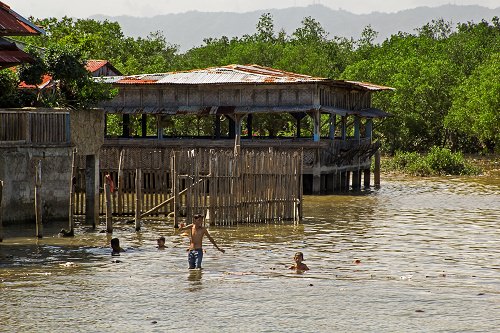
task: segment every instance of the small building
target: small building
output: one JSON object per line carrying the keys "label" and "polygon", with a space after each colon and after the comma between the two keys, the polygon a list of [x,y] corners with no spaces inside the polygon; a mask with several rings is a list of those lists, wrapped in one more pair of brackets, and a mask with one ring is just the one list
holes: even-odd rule
{"label": "small building", "polygon": [[[389,87],[363,82],[347,81],[309,76],[256,65],[230,65],[218,67],[171,73],[105,77],[104,81],[119,89],[119,94],[112,100],[101,104],[108,118],[119,117],[123,127],[119,135],[107,135],[103,148],[108,152],[101,154],[101,165],[112,165],[114,161],[106,160],[107,156],[116,156],[116,151],[126,149],[165,149],[211,147],[239,147],[247,149],[303,150],[303,170],[304,194],[333,193],[350,189],[360,190],[363,175],[365,187],[370,185],[370,173],[371,157],[378,151],[379,143],[372,138],[373,120],[388,116],[387,112],[371,107],[372,93],[393,89]],[[287,116],[294,125],[294,135],[284,137],[278,133],[256,131],[255,124],[264,118],[271,122],[275,115]],[[188,125],[197,135],[183,133],[173,120],[189,116],[193,121]],[[147,134],[147,123],[156,122],[156,134]],[[141,131],[131,122],[140,123]]]}
{"label": "small building", "polygon": [[107,60],[101,60],[89,59],[91,60],[87,60],[86,67],[86,68],[94,77],[111,76],[118,76],[123,74],[118,70]]}

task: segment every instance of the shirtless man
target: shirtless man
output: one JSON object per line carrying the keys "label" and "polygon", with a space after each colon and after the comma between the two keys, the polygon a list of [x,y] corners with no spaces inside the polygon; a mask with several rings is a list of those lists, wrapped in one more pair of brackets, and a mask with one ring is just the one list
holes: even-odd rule
{"label": "shirtless man", "polygon": [[203,221],[203,216],[200,214],[196,214],[194,217],[194,222],[184,227],[179,228],[179,231],[187,231],[189,235],[190,239],[189,253],[188,256],[189,269],[200,268],[202,263],[203,256],[202,241],[204,236],[206,235],[212,244],[220,251],[223,253],[226,251],[219,247],[211,236],[206,228],[202,225]]}

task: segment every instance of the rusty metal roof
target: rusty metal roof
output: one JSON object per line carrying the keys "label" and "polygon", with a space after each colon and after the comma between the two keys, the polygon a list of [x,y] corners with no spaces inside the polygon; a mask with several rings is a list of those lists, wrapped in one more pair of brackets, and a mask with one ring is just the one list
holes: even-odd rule
{"label": "rusty metal roof", "polygon": [[31,56],[18,48],[16,44],[7,40],[3,38],[0,38],[0,69],[8,68],[14,66],[18,65],[25,62],[29,62],[33,60]]}
{"label": "rusty metal roof", "polygon": [[34,24],[17,13],[4,3],[0,1],[0,36],[9,36],[36,35],[45,34],[44,30]]}
{"label": "rusty metal roof", "polygon": [[390,90],[395,90],[395,88],[390,87],[386,86],[378,85],[372,83],[366,82],[352,81],[348,81],[336,80],[339,82],[344,82],[346,83],[356,85],[354,86],[365,88],[363,89],[373,91]]}
{"label": "rusty metal roof", "polygon": [[317,77],[285,71],[253,64],[249,65],[240,65],[235,64],[231,65],[186,71],[163,73],[124,76],[104,77],[103,82],[121,85],[126,85],[130,84],[139,85],[164,84],[197,85],[220,84],[270,84],[299,83],[328,83],[347,88],[353,89],[374,91],[383,90],[391,90],[392,88],[363,82],[336,80],[321,77]]}
{"label": "rusty metal roof", "polygon": [[108,77],[104,80],[109,83],[124,84],[191,84],[195,85],[206,84],[247,83],[286,83],[309,82],[320,82],[328,79],[293,73],[257,65],[226,65],[228,66],[215,67],[186,71],[175,72],[155,74],[146,74],[127,76]]}

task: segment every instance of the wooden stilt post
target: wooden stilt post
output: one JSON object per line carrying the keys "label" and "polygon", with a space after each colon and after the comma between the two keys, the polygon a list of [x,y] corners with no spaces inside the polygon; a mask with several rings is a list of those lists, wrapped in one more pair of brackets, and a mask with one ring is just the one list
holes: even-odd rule
{"label": "wooden stilt post", "polygon": [[352,188],[354,191],[358,191],[360,188],[360,182],[361,176],[359,169],[352,172]]}
{"label": "wooden stilt post", "polygon": [[2,205],[3,187],[3,181],[0,180],[0,242],[2,242],[4,237],[3,227],[3,223],[2,219],[3,217],[2,212],[3,214]]}
{"label": "wooden stilt post", "polygon": [[369,188],[370,186],[370,169],[365,169],[364,171],[363,169],[364,179],[364,186],[365,188]]}
{"label": "wooden stilt post", "polygon": [[135,181],[136,199],[135,197],[136,202],[135,209],[135,230],[138,231],[141,229],[141,222],[140,216],[142,208],[142,193],[141,189],[142,183],[142,176],[141,169],[136,169]]}
{"label": "wooden stilt post", "polygon": [[380,188],[380,152],[378,149],[375,154],[375,158],[374,175],[374,185],[376,188]]}
{"label": "wooden stilt post", "polygon": [[111,195],[110,186],[106,180],[104,183],[105,202],[106,212],[106,232],[108,233],[112,233],[113,231],[112,218]]}
{"label": "wooden stilt post", "polygon": [[117,191],[118,191],[117,195],[118,205],[118,215],[123,215],[123,188],[124,184],[123,173],[124,150],[122,149],[121,148],[119,157],[118,174],[118,186]]}
{"label": "wooden stilt post", "polygon": [[41,200],[40,193],[40,189],[42,184],[41,181],[41,160],[38,160],[35,171],[35,187],[34,191],[35,201],[35,209],[36,231],[36,237],[39,238],[43,237],[42,214]]}

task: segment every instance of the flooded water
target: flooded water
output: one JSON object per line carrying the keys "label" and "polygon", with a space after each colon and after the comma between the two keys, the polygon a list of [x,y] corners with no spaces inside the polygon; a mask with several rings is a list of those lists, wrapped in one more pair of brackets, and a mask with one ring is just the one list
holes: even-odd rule
{"label": "flooded water", "polygon": [[[304,220],[300,225],[241,226],[229,228],[210,228],[211,234],[227,252],[222,255],[206,239],[203,271],[187,270],[187,237],[173,233],[172,225],[162,222],[146,222],[141,232],[135,233],[133,225],[121,224],[115,226],[113,237],[118,237],[126,251],[119,257],[111,257],[108,245],[111,237],[80,225],[75,238],[59,238],[55,235],[61,226],[45,227],[45,237],[40,240],[34,239],[34,229],[5,230],[7,238],[0,245],[0,331],[7,332],[363,332],[499,332],[500,323],[500,179],[494,178],[472,180],[463,178],[405,179],[390,178],[383,181],[381,189],[357,196],[305,197]],[[311,270],[301,274],[288,270],[295,251],[302,251]],[[168,249],[157,250],[155,239],[160,235],[166,236]]]}

